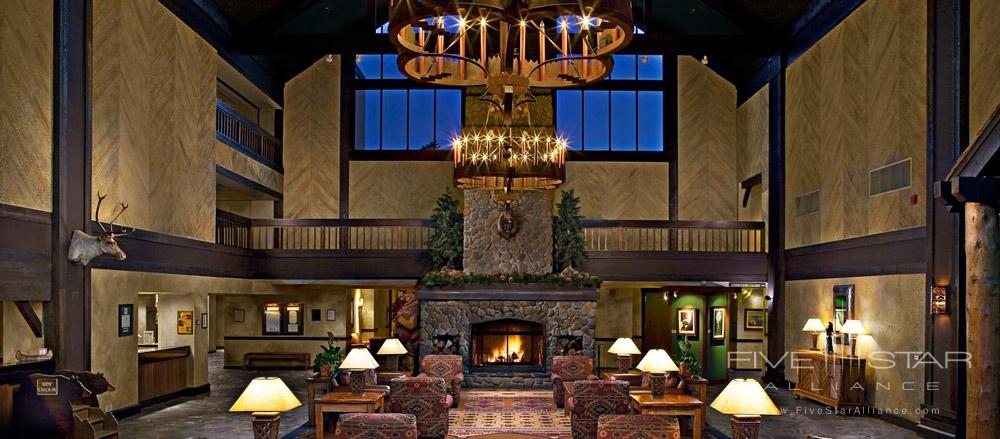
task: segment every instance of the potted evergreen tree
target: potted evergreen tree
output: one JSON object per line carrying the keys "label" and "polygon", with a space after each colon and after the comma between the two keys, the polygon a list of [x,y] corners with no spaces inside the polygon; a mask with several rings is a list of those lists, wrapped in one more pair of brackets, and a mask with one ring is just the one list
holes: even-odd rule
{"label": "potted evergreen tree", "polygon": [[555,271],[559,272],[576,267],[583,263],[586,258],[585,251],[585,244],[579,204],[580,198],[575,195],[573,190],[563,191],[557,207],[557,216],[554,221],[553,240],[553,262]]}
{"label": "potted evergreen tree", "polygon": [[428,243],[434,267],[460,270],[462,266],[464,238],[463,234],[464,226],[464,219],[457,200],[452,195],[450,191],[446,191],[437,199],[432,218],[435,224],[435,229],[429,237]]}

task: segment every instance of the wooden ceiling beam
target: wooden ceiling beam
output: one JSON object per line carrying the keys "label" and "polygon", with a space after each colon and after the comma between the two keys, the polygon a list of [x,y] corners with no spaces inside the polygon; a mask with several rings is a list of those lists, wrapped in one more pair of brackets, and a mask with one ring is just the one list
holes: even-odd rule
{"label": "wooden ceiling beam", "polygon": [[34,336],[39,338],[43,336],[43,326],[41,321],[28,301],[15,301],[14,304],[22,317],[28,325]]}

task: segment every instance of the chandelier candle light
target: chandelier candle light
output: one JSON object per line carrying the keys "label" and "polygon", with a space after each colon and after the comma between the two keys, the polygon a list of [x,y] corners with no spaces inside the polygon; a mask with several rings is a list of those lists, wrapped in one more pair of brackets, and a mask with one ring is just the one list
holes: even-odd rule
{"label": "chandelier candle light", "polygon": [[370,353],[367,348],[354,348],[349,352],[347,356],[339,367],[350,372],[349,378],[352,395],[360,395],[363,393],[365,384],[364,379],[364,371],[370,369],[377,369],[379,365]]}
{"label": "chandelier candle light", "polygon": [[631,355],[640,355],[641,352],[631,338],[618,338],[608,350],[608,353],[617,355],[618,359],[618,373],[626,373],[631,367]]}
{"label": "chandelier candle light", "polygon": [[661,349],[650,349],[637,366],[638,369],[644,372],[650,373],[650,379],[651,391],[653,398],[662,399],[665,393],[666,379],[666,373],[679,371],[676,365],[665,350]]}
{"label": "chandelier candle light", "polygon": [[808,332],[812,333],[813,337],[813,342],[808,350],[819,351],[818,344],[819,334],[825,330],[825,326],[820,319],[816,318],[808,319],[806,323],[802,329],[803,332]]}
{"label": "chandelier candle light", "polygon": [[568,144],[565,140],[552,136],[523,131],[516,135],[510,128],[495,131],[491,130],[466,134],[452,142],[455,170],[455,184],[459,189],[545,190],[554,189],[565,181],[565,163]]}

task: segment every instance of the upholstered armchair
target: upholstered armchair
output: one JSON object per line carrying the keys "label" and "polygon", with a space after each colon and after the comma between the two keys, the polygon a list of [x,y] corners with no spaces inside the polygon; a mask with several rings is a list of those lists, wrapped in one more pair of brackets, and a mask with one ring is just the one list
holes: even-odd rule
{"label": "upholstered armchair", "polygon": [[416,417],[411,414],[389,413],[354,413],[340,415],[335,432],[335,439],[416,439],[418,435]]}
{"label": "upholstered armchair", "polygon": [[457,355],[426,355],[421,360],[421,376],[440,378],[444,380],[447,386],[449,395],[451,395],[454,405],[457,406],[460,400],[461,387],[464,380],[462,356]]}
{"label": "upholstered armchair", "polygon": [[[641,375],[631,374],[610,374],[610,380],[618,380],[630,382],[630,391],[634,392],[651,392],[650,373],[642,373]],[[665,394],[685,394],[687,389],[685,379],[677,372],[668,372],[666,376],[666,383]]]}
{"label": "upholstered armchair", "polygon": [[631,399],[629,395],[629,383],[619,380],[578,380],[572,383],[572,396],[567,398],[566,403],[570,416],[573,439],[591,439],[597,437],[598,420],[601,415],[616,414],[631,414]]}
{"label": "upholstered armchair", "polygon": [[415,415],[419,436],[441,438],[448,434],[449,410],[452,404],[452,397],[448,394],[444,379],[428,377],[416,377],[414,378],[398,378],[390,381],[390,391],[386,408],[386,412],[410,414]]}
{"label": "upholstered armchair", "polygon": [[597,379],[593,374],[593,360],[590,356],[574,355],[566,356],[553,356],[551,381],[553,385],[553,393],[554,401],[557,407],[563,408],[567,397],[565,384],[580,380]]}

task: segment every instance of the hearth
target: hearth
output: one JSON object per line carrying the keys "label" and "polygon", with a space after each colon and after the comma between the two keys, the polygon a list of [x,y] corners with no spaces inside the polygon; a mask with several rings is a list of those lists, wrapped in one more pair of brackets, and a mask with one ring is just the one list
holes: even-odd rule
{"label": "hearth", "polygon": [[540,323],[516,319],[508,318],[498,320],[483,322],[471,325],[472,346],[470,358],[471,367],[498,370],[544,370],[544,359],[543,328]]}

